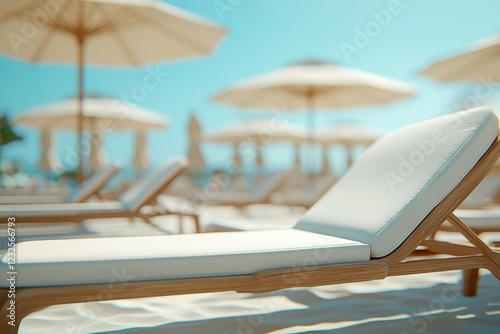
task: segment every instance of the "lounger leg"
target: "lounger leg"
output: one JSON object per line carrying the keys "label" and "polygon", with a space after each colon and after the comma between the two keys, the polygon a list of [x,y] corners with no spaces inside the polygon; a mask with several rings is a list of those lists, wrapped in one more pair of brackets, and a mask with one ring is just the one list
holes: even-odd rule
{"label": "lounger leg", "polygon": [[196,233],[201,233],[201,228],[199,220],[199,216],[197,215],[193,215],[192,218],[194,222],[195,225],[195,229]]}
{"label": "lounger leg", "polygon": [[477,267],[476,269],[472,269],[466,270],[463,271],[463,292],[464,296],[473,297],[477,295],[477,291],[479,282],[479,270]]}

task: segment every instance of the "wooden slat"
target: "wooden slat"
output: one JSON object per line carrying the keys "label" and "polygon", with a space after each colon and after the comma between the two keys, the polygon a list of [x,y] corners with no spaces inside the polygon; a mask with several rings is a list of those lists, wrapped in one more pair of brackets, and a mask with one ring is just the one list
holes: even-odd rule
{"label": "wooden slat", "polygon": [[388,276],[396,276],[416,274],[436,272],[455,270],[462,270],[480,268],[490,269],[495,265],[486,255],[472,255],[474,256],[448,258],[432,259],[414,260],[398,263],[389,262],[389,271]]}

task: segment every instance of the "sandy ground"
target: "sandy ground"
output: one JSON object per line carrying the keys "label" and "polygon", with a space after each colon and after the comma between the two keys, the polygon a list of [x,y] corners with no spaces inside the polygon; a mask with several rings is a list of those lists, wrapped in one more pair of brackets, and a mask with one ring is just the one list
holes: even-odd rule
{"label": "sandy ground", "polygon": [[[310,288],[299,288],[262,294],[214,293],[115,301],[94,302],[54,306],[34,313],[25,318],[20,327],[20,333],[94,333],[98,332],[133,333],[277,333],[323,332],[358,333],[372,332],[377,333],[500,333],[500,282],[484,270],[481,279],[479,294],[475,299],[461,296],[461,272],[450,272],[389,278],[384,280]],[[18,226],[18,241],[37,239],[151,235],[161,234],[160,230],[142,222],[117,219],[104,221],[87,221],[82,226],[66,224]],[[303,210],[278,207],[254,207],[242,211],[231,208],[202,208],[202,222],[205,229],[226,230],[245,228],[256,229],[292,226]],[[155,219],[156,225],[172,233],[177,233],[178,221],[173,217]],[[486,235],[487,240],[500,240],[500,234]],[[3,232],[0,236],[0,247],[5,246],[5,236]],[[455,238],[455,234],[440,234],[444,238]],[[192,225],[187,221],[185,230],[192,231]]]}

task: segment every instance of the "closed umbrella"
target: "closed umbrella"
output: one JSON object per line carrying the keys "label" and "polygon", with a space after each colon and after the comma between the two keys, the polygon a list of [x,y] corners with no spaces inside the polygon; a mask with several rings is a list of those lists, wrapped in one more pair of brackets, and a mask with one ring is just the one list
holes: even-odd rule
{"label": "closed umbrella", "polygon": [[102,169],[109,164],[109,160],[104,150],[103,143],[103,136],[96,136],[90,140],[89,168],[91,174],[98,170]]}
{"label": "closed umbrella", "polygon": [[150,166],[151,162],[150,163],[150,158],[147,152],[147,143],[146,134],[143,132],[137,132],[135,139],[135,152],[133,158],[133,168],[137,171],[142,171],[146,169]]}
{"label": "closed umbrella", "polygon": [[[55,1],[44,7],[51,9],[43,15],[35,15],[40,9],[41,3],[37,0],[0,0],[0,35],[7,36],[0,41],[0,53],[34,62],[76,63],[78,67],[78,120],[77,124],[78,138],[78,156],[81,160],[82,150],[84,78],[84,64],[127,66],[134,67],[150,63],[210,53],[224,34],[224,30],[178,8],[153,0],[77,0]],[[78,165],[78,182],[82,181],[81,162]],[[28,28],[31,32],[28,40],[25,35]]]}
{"label": "closed umbrella", "polygon": [[52,131],[48,130],[44,130],[41,135],[41,146],[42,152],[40,158],[39,165],[39,169],[47,172],[57,172],[60,166],[60,162],[57,156],[55,149],[54,140]]}
{"label": "closed umbrella", "polygon": [[[210,133],[205,136],[205,141],[220,143],[232,143],[237,147],[242,143],[248,143],[256,147],[256,167],[263,167],[262,147],[271,143],[286,142],[292,143],[297,145],[307,140],[307,135],[305,130],[300,126],[296,125],[276,119],[253,119],[251,120],[246,120],[223,126],[219,129]],[[241,164],[241,157],[239,157],[240,161]]]}
{"label": "closed umbrella", "polygon": [[201,149],[200,145],[203,140],[203,132],[200,124],[198,118],[194,115],[192,115],[190,120],[188,129],[189,137],[188,157],[189,163],[189,168],[191,171],[198,172],[205,168],[205,161]]}

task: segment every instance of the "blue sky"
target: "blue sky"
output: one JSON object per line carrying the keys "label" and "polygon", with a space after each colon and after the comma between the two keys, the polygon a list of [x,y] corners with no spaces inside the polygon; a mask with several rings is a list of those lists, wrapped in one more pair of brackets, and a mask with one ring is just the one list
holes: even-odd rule
{"label": "blue sky", "polygon": [[[170,156],[186,153],[187,145],[186,127],[190,114],[195,112],[206,132],[235,120],[270,116],[265,113],[248,110],[244,111],[210,102],[213,96],[237,81],[285,66],[291,63],[310,58],[318,58],[397,79],[413,85],[417,91],[416,97],[385,106],[317,112],[318,124],[355,122],[392,130],[411,123],[449,112],[459,98],[469,93],[474,85],[460,84],[441,84],[419,76],[418,72],[434,61],[464,51],[479,40],[498,34],[500,30],[500,2],[493,0],[354,0],[346,1],[310,0],[214,0],[199,1],[169,0],[169,3],[204,17],[226,28],[229,32],[211,56],[158,64],[160,70],[169,73],[168,78],[146,96],[141,105],[168,116],[172,122],[169,129],[149,134],[149,150],[155,164]],[[76,94],[76,67],[67,65],[33,64],[0,56],[0,111],[5,112],[13,119],[29,108],[67,98]],[[88,66],[86,72],[85,89],[87,93],[98,93],[120,98],[139,84],[147,72],[145,68],[133,69],[108,69]],[[26,140],[6,146],[2,153],[7,159],[20,161],[31,167],[36,166],[39,154],[39,135],[34,129],[17,128]],[[133,149],[133,135],[112,133],[105,138],[105,146],[111,160],[119,160],[126,164],[130,161]],[[376,13],[396,9],[365,46],[358,48],[358,52],[347,57],[341,46],[355,45],[356,35],[374,25]],[[285,168],[293,157],[285,147],[279,146],[265,152],[267,166]],[[232,151],[228,149],[206,144],[204,152],[209,164],[217,165],[228,159]],[[75,135],[58,133],[59,144],[75,145]],[[297,113],[290,116],[292,122],[306,124],[305,113]],[[64,145],[60,145],[59,154],[64,155]]]}

